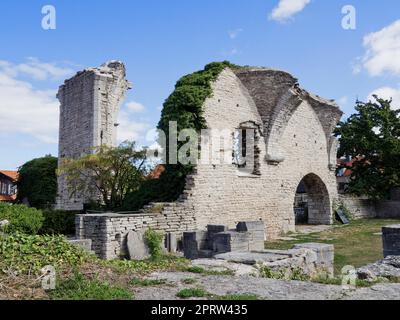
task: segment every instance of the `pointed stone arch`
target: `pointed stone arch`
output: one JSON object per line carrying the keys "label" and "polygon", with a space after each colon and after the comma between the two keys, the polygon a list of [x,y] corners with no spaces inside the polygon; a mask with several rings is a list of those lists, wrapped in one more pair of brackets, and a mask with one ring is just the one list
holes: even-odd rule
{"label": "pointed stone arch", "polygon": [[299,181],[298,185],[303,185],[305,189],[307,195],[308,213],[308,224],[312,224],[316,225],[321,224],[332,224],[332,214],[331,201],[329,193],[326,185],[323,181],[317,174],[313,173],[309,173],[303,177],[301,181]]}

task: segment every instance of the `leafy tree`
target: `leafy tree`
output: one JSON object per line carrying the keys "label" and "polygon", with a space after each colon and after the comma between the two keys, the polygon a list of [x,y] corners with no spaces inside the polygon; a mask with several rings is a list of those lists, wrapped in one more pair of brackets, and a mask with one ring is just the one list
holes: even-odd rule
{"label": "leafy tree", "polygon": [[351,156],[354,160],[351,166],[346,167],[352,171],[349,192],[359,195],[366,195],[374,199],[383,199],[387,197],[390,189],[400,185],[400,110],[395,110],[391,108],[392,100],[385,100],[374,96],[376,101],[367,103],[357,102],[355,109],[357,112],[351,116],[344,122],[340,122],[335,133],[340,139],[340,145],[338,156]]}
{"label": "leafy tree", "polygon": [[77,159],[64,159],[58,174],[64,174],[70,188],[70,195],[73,196],[77,193],[89,194],[94,196],[99,195],[106,209],[115,209],[120,208],[127,194],[138,189],[144,178],[145,169],[146,151],[135,151],[135,142],[124,142],[117,148],[105,146],[96,147],[94,153],[85,155]]}
{"label": "leafy tree", "polygon": [[28,201],[30,206],[41,209],[43,208],[47,208],[54,204],[57,192],[57,180],[56,173],[58,159],[49,155],[44,157],[35,159],[28,162],[19,168],[19,176],[17,184],[18,189],[17,200],[20,202]]}

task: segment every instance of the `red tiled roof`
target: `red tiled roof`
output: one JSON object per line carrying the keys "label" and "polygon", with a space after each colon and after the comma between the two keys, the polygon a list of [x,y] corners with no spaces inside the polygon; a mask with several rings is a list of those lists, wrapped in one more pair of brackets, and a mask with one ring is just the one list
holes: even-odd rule
{"label": "red tiled roof", "polygon": [[12,202],[16,200],[16,195],[0,195],[0,202]]}
{"label": "red tiled roof", "polygon": [[15,181],[17,181],[18,177],[18,173],[17,171],[7,170],[0,170],[0,174],[1,173],[5,175]]}
{"label": "red tiled roof", "polygon": [[165,170],[165,166],[163,165],[158,165],[149,173],[148,178],[153,179],[159,179],[161,175]]}

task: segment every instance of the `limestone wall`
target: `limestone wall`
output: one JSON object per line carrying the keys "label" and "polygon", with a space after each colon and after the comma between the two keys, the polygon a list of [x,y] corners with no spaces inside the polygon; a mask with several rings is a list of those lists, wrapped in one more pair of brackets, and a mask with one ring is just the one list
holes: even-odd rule
{"label": "limestone wall", "polygon": [[400,217],[400,201],[380,201],[376,203],[376,207],[377,217],[382,218],[390,218],[399,219]]}
{"label": "limestone wall", "polygon": [[178,237],[182,235],[184,231],[196,230],[196,222],[194,214],[188,207],[182,208],[180,204],[166,203],[168,204],[155,204],[147,207],[150,212],[155,209],[161,211],[152,213],[118,214],[113,213],[105,214],[89,214],[76,216],[76,237],[79,239],[92,239],[92,250],[99,256],[104,259],[112,259],[127,255],[127,235],[130,230],[134,231],[145,230],[149,228],[160,232],[176,234]]}
{"label": "limestone wall", "polygon": [[377,211],[375,203],[373,200],[366,198],[354,197],[350,196],[340,195],[339,199],[341,203],[343,203],[346,207],[352,214],[355,219],[369,218],[373,218],[377,217]]}
{"label": "limestone wall", "polygon": [[[227,224],[232,228],[240,221],[252,221],[261,220],[265,222],[268,239],[289,231],[294,231],[295,221],[293,207],[296,190],[301,180],[306,176],[311,173],[320,178],[326,189],[327,199],[324,216],[314,218],[316,223],[331,223],[331,205],[333,200],[337,198],[335,172],[329,169],[329,147],[324,129],[316,113],[307,101],[302,101],[298,107],[286,119],[285,127],[279,139],[280,148],[286,160],[277,164],[269,164],[266,160],[266,154],[265,133],[260,144],[261,153],[260,158],[260,175],[242,174],[234,164],[200,164],[192,177],[193,183],[191,190],[187,191],[188,201],[194,207],[198,228],[203,229],[208,224]],[[213,96],[205,102],[205,116],[209,128],[234,131],[241,123],[250,121],[262,125],[262,131],[267,131],[252,97],[236,75],[230,70],[226,68],[215,83]]]}

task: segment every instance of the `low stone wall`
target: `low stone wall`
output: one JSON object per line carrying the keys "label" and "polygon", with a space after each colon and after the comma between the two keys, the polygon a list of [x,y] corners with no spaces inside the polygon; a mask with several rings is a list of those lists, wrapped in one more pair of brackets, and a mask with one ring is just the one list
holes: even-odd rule
{"label": "low stone wall", "polygon": [[400,218],[400,201],[381,201],[377,202],[376,207],[377,217],[382,218]]}
{"label": "low stone wall", "polygon": [[349,196],[345,196],[341,195],[340,197],[339,195],[339,200],[345,207],[349,209],[355,219],[370,218],[374,218],[378,215],[377,214],[375,203],[374,201],[366,198],[353,197]]}
{"label": "low stone wall", "polygon": [[146,208],[150,211],[157,209],[159,212],[124,214],[109,213],[103,214],[88,214],[76,216],[76,235],[77,239],[92,239],[92,250],[100,257],[104,259],[112,259],[127,255],[127,234],[131,231],[145,230],[151,228],[159,232],[172,233],[179,237],[184,233],[182,232],[196,229],[195,217],[193,211],[186,207],[184,208],[178,203],[168,203],[164,204],[154,204]]}
{"label": "low stone wall", "polygon": [[358,197],[345,196],[341,195],[338,200],[345,205],[350,211],[353,215],[355,219],[370,218],[400,218],[400,201],[387,200],[385,201],[374,201],[366,198]]}

